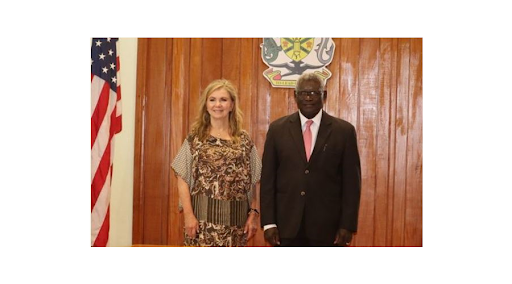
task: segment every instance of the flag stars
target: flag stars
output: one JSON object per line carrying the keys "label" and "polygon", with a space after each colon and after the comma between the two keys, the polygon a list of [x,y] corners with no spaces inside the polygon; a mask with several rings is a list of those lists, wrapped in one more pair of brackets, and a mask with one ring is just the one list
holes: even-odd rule
{"label": "flag stars", "polygon": [[102,43],[99,39],[96,43],[96,46],[101,46]]}
{"label": "flag stars", "polygon": [[110,48],[108,52],[111,57],[113,53],[113,52],[112,48],[111,50]]}
{"label": "flag stars", "polygon": [[111,38],[107,38],[107,42],[110,42],[111,40]]}
{"label": "flag stars", "polygon": [[112,82],[112,83],[116,83],[117,81],[116,77],[115,76],[111,78]]}
{"label": "flag stars", "polygon": [[108,72],[108,68],[104,67],[103,66],[102,71],[103,73],[107,73]]}
{"label": "flag stars", "polygon": [[111,63],[110,65],[110,69],[113,69],[114,71],[115,67],[115,64]]}
{"label": "flag stars", "polygon": [[106,54],[105,56],[102,52],[99,56],[99,57],[101,60],[105,60],[105,58]]}

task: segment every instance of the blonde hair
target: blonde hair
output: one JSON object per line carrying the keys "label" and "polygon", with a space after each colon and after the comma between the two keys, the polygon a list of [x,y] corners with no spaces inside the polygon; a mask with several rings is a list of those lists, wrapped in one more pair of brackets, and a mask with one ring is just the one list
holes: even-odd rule
{"label": "blonde hair", "polygon": [[200,141],[204,141],[208,135],[211,126],[210,117],[206,105],[208,97],[215,91],[222,89],[226,90],[229,94],[234,106],[232,111],[229,114],[229,133],[235,143],[239,143],[242,132],[243,114],[239,107],[238,96],[236,88],[230,81],[223,79],[215,80],[209,84],[203,92],[200,98],[198,115],[195,120],[192,126],[192,134],[197,135]]}

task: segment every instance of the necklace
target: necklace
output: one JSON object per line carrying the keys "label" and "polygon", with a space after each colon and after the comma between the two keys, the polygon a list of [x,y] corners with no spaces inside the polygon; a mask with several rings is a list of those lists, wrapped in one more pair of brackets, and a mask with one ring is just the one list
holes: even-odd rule
{"label": "necklace", "polygon": [[227,129],[215,129],[211,128],[210,131],[210,135],[218,139],[230,140],[231,138]]}

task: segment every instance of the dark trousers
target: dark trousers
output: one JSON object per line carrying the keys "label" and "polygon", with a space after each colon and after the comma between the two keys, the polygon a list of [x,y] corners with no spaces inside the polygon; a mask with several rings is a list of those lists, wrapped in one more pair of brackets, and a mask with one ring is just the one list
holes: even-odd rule
{"label": "dark trousers", "polygon": [[299,231],[295,237],[296,238],[284,238],[280,239],[281,246],[284,247],[331,247],[335,246],[334,243],[334,238],[333,240],[328,242],[316,240],[308,239],[305,233],[305,220],[304,215],[301,222],[301,225]]}

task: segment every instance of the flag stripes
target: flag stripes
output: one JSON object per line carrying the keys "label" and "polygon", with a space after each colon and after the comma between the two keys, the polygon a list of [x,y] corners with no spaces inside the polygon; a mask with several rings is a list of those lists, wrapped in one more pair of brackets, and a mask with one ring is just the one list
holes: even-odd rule
{"label": "flag stripes", "polygon": [[107,246],[109,233],[110,203],[112,175],[113,169],[114,136],[121,131],[122,125],[120,75],[120,68],[117,44],[119,39],[111,38],[96,38],[92,40],[91,53],[91,246]]}

